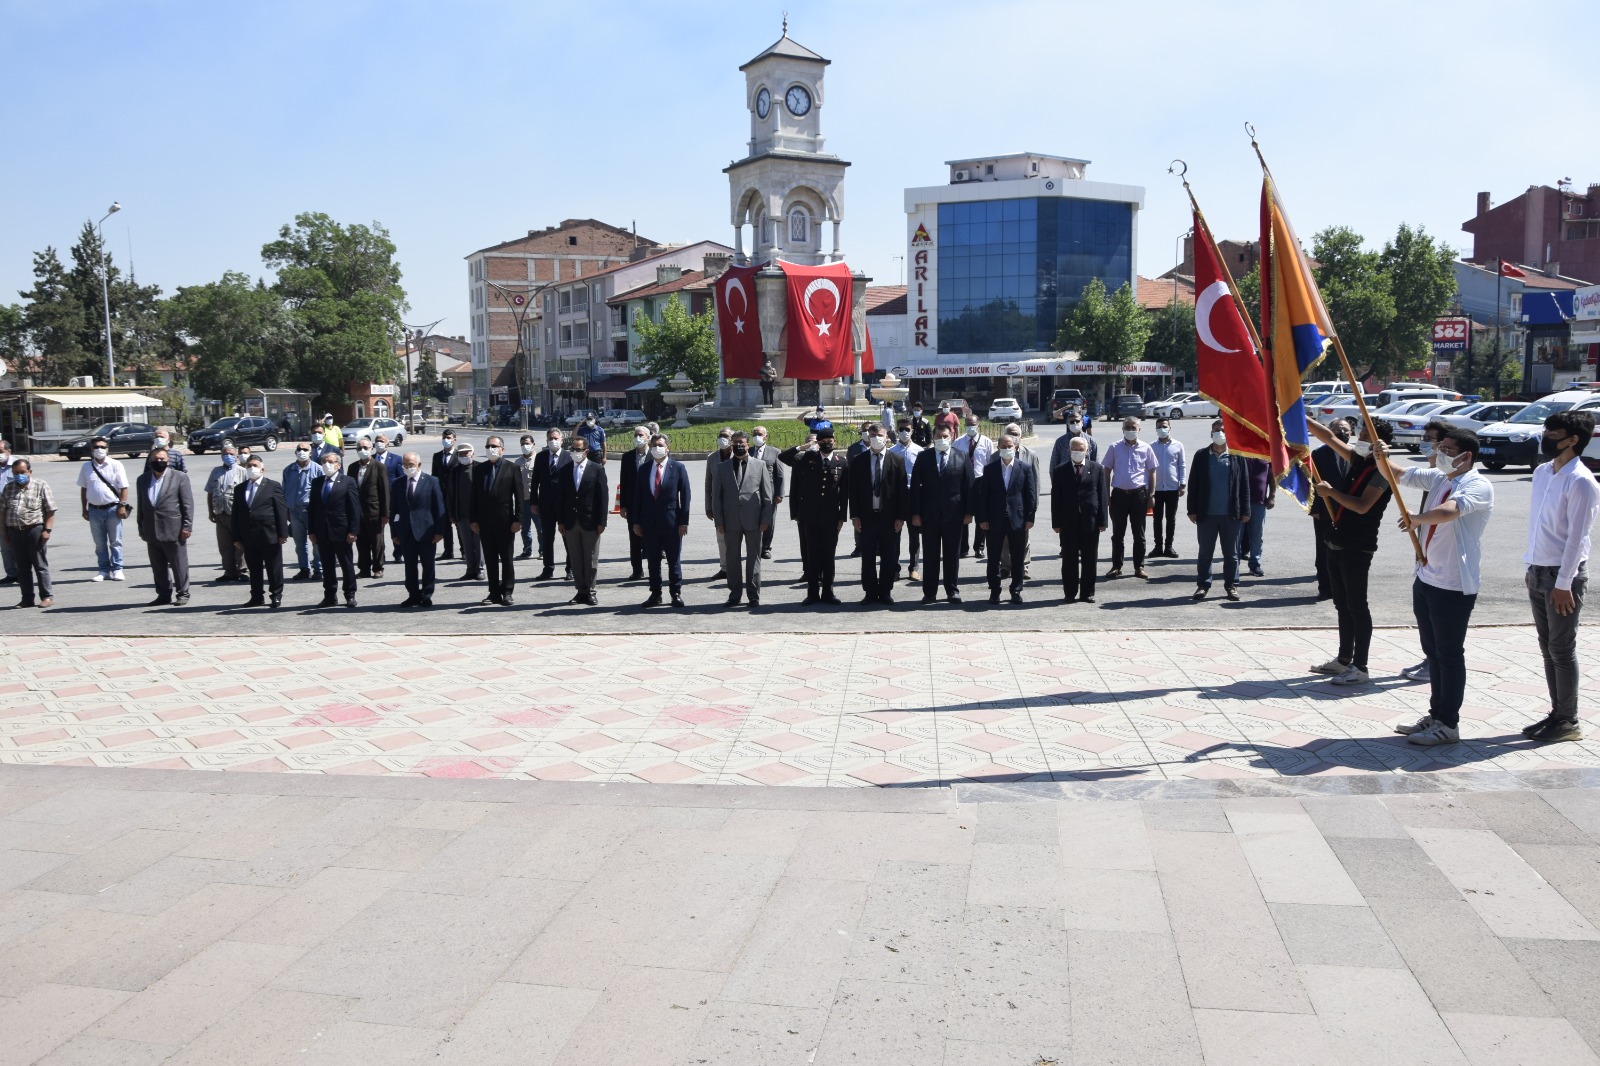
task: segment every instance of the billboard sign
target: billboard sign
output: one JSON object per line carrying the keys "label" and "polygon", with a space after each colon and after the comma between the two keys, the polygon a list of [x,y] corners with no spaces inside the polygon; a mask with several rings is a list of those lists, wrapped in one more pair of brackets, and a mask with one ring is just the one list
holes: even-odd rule
{"label": "billboard sign", "polygon": [[1432,332],[1432,350],[1436,359],[1447,353],[1467,352],[1470,337],[1471,319],[1464,317],[1442,317],[1435,319]]}

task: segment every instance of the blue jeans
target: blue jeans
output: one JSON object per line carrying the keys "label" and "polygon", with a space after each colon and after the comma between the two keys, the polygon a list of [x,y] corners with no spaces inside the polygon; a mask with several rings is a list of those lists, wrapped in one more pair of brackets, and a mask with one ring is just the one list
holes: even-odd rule
{"label": "blue jeans", "polygon": [[103,508],[91,507],[88,512],[98,571],[107,575],[123,568],[122,537],[122,521],[116,506]]}
{"label": "blue jeans", "polygon": [[1261,567],[1266,508],[1264,503],[1251,503],[1251,521],[1245,524],[1240,534],[1237,551],[1238,557],[1242,560],[1247,560],[1250,568],[1258,571]]}
{"label": "blue jeans", "polygon": [[1415,578],[1413,588],[1413,608],[1418,627],[1419,640],[1428,665],[1431,689],[1429,713],[1435,720],[1457,729],[1467,680],[1464,645],[1476,596],[1435,587]]}
{"label": "blue jeans", "polygon": [[315,573],[320,573],[321,567],[320,550],[314,546],[308,556],[309,510],[291,508],[289,513],[291,528],[291,535],[295,544],[298,570],[311,570]]}
{"label": "blue jeans", "polygon": [[1239,541],[1241,524],[1237,518],[1230,516],[1201,516],[1197,522],[1198,545],[1197,562],[1197,584],[1199,588],[1209,589],[1212,582],[1213,558],[1220,541],[1223,558],[1223,579],[1225,588],[1232,588],[1237,584],[1238,562],[1235,547]]}
{"label": "blue jeans", "polygon": [[535,524],[538,518],[533,514],[531,502],[525,500],[522,509],[521,518],[522,528],[520,534],[522,551],[530,555],[534,550],[534,544],[536,533]]}

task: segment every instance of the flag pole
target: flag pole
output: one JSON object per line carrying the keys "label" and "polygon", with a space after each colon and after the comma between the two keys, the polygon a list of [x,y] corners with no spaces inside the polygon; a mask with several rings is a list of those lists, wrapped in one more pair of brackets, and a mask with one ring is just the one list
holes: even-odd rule
{"label": "flag pole", "polygon": [[[1347,381],[1351,384],[1356,403],[1365,427],[1365,438],[1376,448],[1381,446],[1370,411],[1365,401],[1363,387],[1357,379],[1332,320],[1323,307],[1331,334],[1330,338]],[[1385,456],[1383,462],[1376,464],[1390,488],[1411,540],[1416,560],[1419,564],[1426,563],[1426,557],[1416,530],[1411,525],[1411,514],[1402,495],[1396,474]],[[1246,128],[1268,184],[1275,189],[1275,182],[1257,141],[1253,125],[1247,122]],[[1294,254],[1299,255],[1299,249],[1295,249]],[[1316,293],[1320,304],[1320,292]]]}

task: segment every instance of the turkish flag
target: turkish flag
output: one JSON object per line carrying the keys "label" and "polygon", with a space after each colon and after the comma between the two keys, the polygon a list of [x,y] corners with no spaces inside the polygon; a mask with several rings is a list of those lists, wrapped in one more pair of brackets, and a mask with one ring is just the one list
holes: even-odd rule
{"label": "turkish flag", "polygon": [[1527,273],[1504,259],[1498,259],[1498,271],[1500,276],[1510,278],[1527,278]]}
{"label": "turkish flag", "polygon": [[821,266],[804,266],[778,261],[787,279],[787,351],[786,376],[798,380],[817,380],[832,379],[853,374],[851,323],[852,276],[846,264],[837,263]]}
{"label": "turkish flag", "polygon": [[1210,232],[1201,215],[1195,213],[1197,375],[1201,393],[1220,408],[1230,451],[1272,461],[1274,476],[1282,473],[1288,468],[1288,456],[1282,440],[1282,430],[1264,366],[1237,300],[1233,295]]}
{"label": "turkish flag", "polygon": [[864,331],[865,339],[862,357],[862,377],[873,374],[875,370],[875,362],[873,346],[870,331],[870,324]]}
{"label": "turkish flag", "polygon": [[732,266],[715,282],[716,316],[725,378],[758,378],[764,361],[756,304],[754,278],[760,266]]}

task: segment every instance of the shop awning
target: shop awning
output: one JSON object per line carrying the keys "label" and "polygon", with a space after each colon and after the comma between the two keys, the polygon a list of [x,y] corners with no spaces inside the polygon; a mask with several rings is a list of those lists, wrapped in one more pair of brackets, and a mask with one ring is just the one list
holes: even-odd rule
{"label": "shop awning", "polygon": [[162,400],[141,394],[107,389],[71,389],[67,390],[31,390],[27,393],[28,399],[41,399],[58,404],[67,409],[162,407]]}
{"label": "shop awning", "polygon": [[[660,382],[659,378],[652,377],[638,383],[630,387],[625,391],[632,392],[652,391],[660,387]],[[1599,322],[1596,326],[1600,326]]]}
{"label": "shop awning", "polygon": [[617,375],[592,381],[589,385],[587,391],[591,397],[602,397],[621,398],[643,378],[635,376]]}

